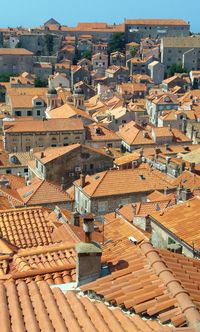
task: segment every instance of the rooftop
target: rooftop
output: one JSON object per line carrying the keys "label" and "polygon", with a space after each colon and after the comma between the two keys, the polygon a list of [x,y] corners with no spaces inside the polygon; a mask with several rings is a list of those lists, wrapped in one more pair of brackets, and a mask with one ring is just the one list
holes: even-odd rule
{"label": "rooftop", "polygon": [[194,245],[195,249],[200,249],[200,236],[198,230],[199,230],[200,210],[200,197],[196,197],[182,204],[176,205],[169,208],[164,211],[152,213],[151,216],[157,223],[162,225],[177,237],[178,237],[180,241],[184,241],[186,243],[191,247]]}
{"label": "rooftop", "polygon": [[[156,190],[162,190],[167,187],[172,189],[173,187],[170,183],[170,179],[165,175],[156,170],[144,169],[112,170],[105,171],[91,176],[86,176],[86,183],[82,191],[87,195],[91,197],[113,196],[133,193],[146,192],[150,192]],[[80,186],[80,179],[74,182],[76,186]],[[129,184],[127,187],[127,183]]]}

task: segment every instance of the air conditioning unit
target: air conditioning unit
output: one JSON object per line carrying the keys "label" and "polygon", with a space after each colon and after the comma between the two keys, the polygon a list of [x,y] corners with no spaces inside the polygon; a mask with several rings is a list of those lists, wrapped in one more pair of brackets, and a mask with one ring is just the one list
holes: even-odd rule
{"label": "air conditioning unit", "polygon": [[77,166],[76,168],[75,166],[75,172],[81,172],[81,167]]}

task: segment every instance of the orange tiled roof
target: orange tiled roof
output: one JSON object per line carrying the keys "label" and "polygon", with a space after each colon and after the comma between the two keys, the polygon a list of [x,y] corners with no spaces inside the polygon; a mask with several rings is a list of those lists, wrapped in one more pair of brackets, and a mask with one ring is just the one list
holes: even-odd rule
{"label": "orange tiled roof", "polygon": [[195,188],[196,189],[200,188],[200,176],[189,171],[187,171],[185,170],[180,176],[173,181],[173,185],[176,186],[180,185],[185,188],[190,189],[192,192]]}
{"label": "orange tiled roof", "polygon": [[126,19],[125,22],[125,24],[145,25],[170,25],[174,26],[178,25],[185,26],[189,24],[184,20],[178,19]]}
{"label": "orange tiled roof", "polygon": [[[70,331],[71,332],[97,332],[101,331],[106,332],[110,331],[125,332],[133,332],[154,331],[156,332],[175,331],[170,328],[167,330],[157,322],[144,320],[137,315],[130,316],[126,314],[118,308],[110,308],[102,302],[96,301],[91,301],[89,298],[80,296],[77,293],[70,291],[63,293],[59,287],[51,288],[44,281],[38,284],[32,281],[28,285],[21,281],[17,284],[12,282],[8,282],[1,286],[1,291],[0,300],[3,306],[2,316],[1,320],[6,332],[14,329],[26,332],[36,331],[45,332],[49,331],[62,332]],[[14,303],[18,304],[17,308]],[[195,332],[191,330],[187,332]]]}
{"label": "orange tiled roof", "polygon": [[154,145],[155,143],[150,132],[146,130],[138,125],[133,121],[130,121],[129,123],[122,125],[119,129],[118,134],[124,141],[130,145]]}
{"label": "orange tiled roof", "polygon": [[[151,202],[143,202],[132,204],[128,204],[119,209],[118,214],[119,214],[130,222],[132,223],[133,221],[134,216],[147,216],[153,213],[154,212],[166,209],[168,207],[175,204],[175,200],[174,199],[170,199],[165,196],[165,201],[164,199],[159,201],[159,200]],[[134,208],[133,209],[133,204],[136,207]],[[135,209],[135,213],[134,211]]]}
{"label": "orange tiled roof", "polygon": [[48,211],[41,207],[36,207],[34,208],[26,208],[6,210],[0,211],[0,232],[1,236],[9,241],[13,244],[20,248],[33,247],[41,245],[46,245],[52,243],[51,234],[51,229],[48,224]]}
{"label": "orange tiled roof", "polygon": [[[107,128],[101,124],[93,123],[95,124],[91,124],[86,127],[86,140],[91,141],[119,141],[121,140],[119,136],[114,132],[110,129]],[[97,134],[96,132],[97,128],[100,132],[100,134]]]}
{"label": "orange tiled roof", "polygon": [[[101,295],[103,299],[114,304],[130,309],[134,312],[138,314],[144,315],[148,318],[153,317],[158,319],[163,323],[170,321],[176,326],[180,326],[187,325],[186,320],[193,324],[193,317],[198,321],[200,314],[196,308],[190,297],[180,285],[178,280],[174,279],[173,270],[167,270],[165,263],[160,254],[148,243],[143,242],[139,247],[132,244],[132,249],[129,247],[129,252],[123,251],[119,252],[114,260],[111,255],[110,265],[111,275],[98,279],[91,283],[81,286],[81,290],[85,292],[89,291]],[[194,309],[193,313],[189,312],[191,307]],[[179,296],[180,293],[185,296]]]}
{"label": "orange tiled roof", "polygon": [[60,119],[55,119],[37,120],[27,121],[22,119],[15,121],[4,122],[4,131],[9,132],[34,132],[63,131],[83,130],[83,124],[81,120],[79,119],[62,119],[58,118]]}
{"label": "orange tiled roof", "polygon": [[[151,170],[144,168],[146,169],[137,169],[115,170],[110,170],[103,172],[90,176],[86,176],[86,183],[82,191],[88,195],[88,196],[93,197],[111,196],[129,194],[127,193],[145,192],[157,190],[162,190],[167,187],[172,188],[174,187],[171,185],[169,177],[156,170]],[[75,185],[80,186],[80,180],[75,181]],[[129,184],[127,187],[127,183]]]}
{"label": "orange tiled roof", "polygon": [[200,208],[200,197],[196,197],[182,204],[176,206],[172,206],[164,211],[154,213],[150,216],[158,223],[163,226],[171,232],[182,241],[188,244],[192,247],[194,243],[195,248],[199,250],[200,248],[200,236],[198,231],[199,229],[199,225],[198,220],[199,222]]}
{"label": "orange tiled roof", "polygon": [[22,201],[26,206],[30,206],[46,204],[50,204],[54,203],[54,204],[63,202],[64,203],[72,201],[69,195],[65,192],[60,189],[60,187],[48,181],[39,179],[40,178],[34,177],[31,182],[30,185],[26,185],[18,189],[17,191]]}
{"label": "orange tiled roof", "polygon": [[89,120],[94,121],[90,115],[87,112],[77,108],[69,103],[67,101],[66,103],[59,107],[51,110],[51,111],[48,112],[48,117],[51,118],[55,119],[60,118],[65,118],[80,117],[85,118]]}
{"label": "orange tiled roof", "polygon": [[85,145],[77,144],[74,144],[63,147],[60,147],[48,148],[43,151],[44,154],[41,159],[41,152],[38,152],[34,153],[34,157],[35,157],[40,160],[42,164],[45,164],[52,161],[53,160],[71,152],[72,151],[77,150],[81,151],[81,148],[83,148],[89,151],[98,153],[99,154],[106,156],[108,158],[113,158],[109,156],[109,155],[102,151],[98,149],[93,148]]}
{"label": "orange tiled roof", "polygon": [[23,48],[0,48],[0,55],[18,55],[16,56],[21,55],[33,55],[33,53]]}
{"label": "orange tiled roof", "polygon": [[176,195],[172,193],[165,195],[165,194],[158,191],[155,191],[153,192],[147,196],[147,200],[151,202],[160,201],[165,201],[166,199],[171,200],[175,199],[176,197]]}

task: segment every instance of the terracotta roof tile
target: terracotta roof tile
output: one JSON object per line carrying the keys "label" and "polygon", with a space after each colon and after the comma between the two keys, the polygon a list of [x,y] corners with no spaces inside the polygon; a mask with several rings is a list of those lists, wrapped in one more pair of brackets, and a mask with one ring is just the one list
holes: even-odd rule
{"label": "terracotta roof tile", "polygon": [[48,211],[41,207],[36,207],[34,208],[27,208],[8,210],[0,211],[0,232],[1,236],[9,241],[13,244],[20,248],[33,247],[40,245],[44,245],[52,243],[51,234],[51,229],[48,223]]}
{"label": "terracotta roof tile", "polygon": [[200,198],[198,196],[184,203],[167,208],[165,211],[153,213],[152,212],[151,216],[157,223],[163,226],[171,232],[182,241],[188,244],[192,247],[194,243],[196,249],[200,250],[200,237],[198,231],[199,227],[199,223],[198,223],[200,211],[199,212],[200,202]]}
{"label": "terracotta roof tile", "polygon": [[[115,195],[121,195],[129,193],[140,192],[145,192],[157,190],[163,190],[165,187],[172,188],[174,187],[170,184],[169,177],[156,170],[142,169],[127,169],[125,170],[109,170],[104,172],[98,173],[92,176],[86,176],[86,184],[83,189],[86,194],[93,197],[97,197]],[[74,182],[78,187],[80,184],[80,180]],[[127,183],[130,185],[127,188]]]}
{"label": "terracotta roof tile", "polygon": [[17,190],[17,192],[19,195],[21,199],[26,206],[30,206],[44,204],[60,203],[62,202],[64,203],[72,201],[71,197],[65,192],[60,189],[60,187],[48,181],[39,179],[40,178],[34,177],[36,178],[33,178],[30,184],[22,187]]}
{"label": "terracotta roof tile", "polygon": [[42,120],[36,120],[28,121],[21,119],[18,121],[14,121],[4,122],[4,131],[9,132],[36,132],[60,131],[64,131],[71,130],[69,131],[84,130],[83,125],[81,120],[79,119],[49,119],[44,121]]}

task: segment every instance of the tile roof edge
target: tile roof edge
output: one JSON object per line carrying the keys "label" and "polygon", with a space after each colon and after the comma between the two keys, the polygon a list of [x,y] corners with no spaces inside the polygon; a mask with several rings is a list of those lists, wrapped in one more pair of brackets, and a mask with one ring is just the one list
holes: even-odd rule
{"label": "tile roof edge", "polygon": [[10,274],[13,280],[28,278],[29,277],[33,277],[37,275],[41,275],[53,273],[67,271],[72,270],[76,268],[76,264],[74,263],[71,263],[60,266],[57,266],[49,268],[38,269],[34,269],[26,271],[20,272],[11,272]]}
{"label": "tile roof edge", "polygon": [[162,280],[169,291],[176,299],[182,311],[186,317],[189,324],[194,327],[200,322],[200,313],[193,302],[186,290],[182,287],[180,281],[174,278],[172,271],[168,269],[161,257],[159,255],[156,249],[148,242],[143,241],[139,246],[149,261],[152,267],[160,279]]}

